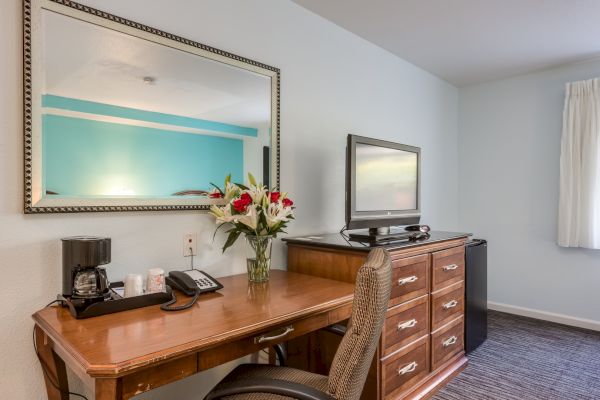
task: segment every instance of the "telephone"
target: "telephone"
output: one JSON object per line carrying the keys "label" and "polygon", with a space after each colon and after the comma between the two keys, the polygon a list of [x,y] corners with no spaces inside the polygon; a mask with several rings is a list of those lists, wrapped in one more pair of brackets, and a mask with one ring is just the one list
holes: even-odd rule
{"label": "telephone", "polygon": [[161,309],[167,311],[177,311],[190,308],[196,301],[201,293],[211,292],[222,289],[223,285],[206,273],[199,270],[194,269],[183,271],[171,271],[165,279],[165,283],[173,288],[181,291],[188,296],[193,296],[192,301],[180,306],[171,306],[177,301],[174,291],[170,301],[161,305]]}

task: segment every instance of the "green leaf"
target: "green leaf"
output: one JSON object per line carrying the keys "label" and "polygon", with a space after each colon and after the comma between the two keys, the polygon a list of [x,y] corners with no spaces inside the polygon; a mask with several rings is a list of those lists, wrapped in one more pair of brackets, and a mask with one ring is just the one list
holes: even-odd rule
{"label": "green leaf", "polygon": [[232,233],[231,231],[222,249],[223,254],[224,253],[226,249],[232,246],[236,241],[240,235],[242,233],[239,231],[233,231]]}
{"label": "green leaf", "polygon": [[224,192],[215,184],[211,182],[210,181],[210,185],[211,185],[217,189],[221,195],[224,195]]}
{"label": "green leaf", "polygon": [[254,177],[251,173],[248,173],[248,177],[249,181],[252,186],[257,186],[257,183]]}
{"label": "green leaf", "polygon": [[247,190],[249,189],[248,187],[244,185],[239,183],[236,183],[234,184],[243,190]]}
{"label": "green leaf", "polygon": [[216,235],[220,228],[224,227],[222,226],[229,224],[225,222],[226,223],[221,223],[215,230],[214,234],[213,235],[213,242],[214,242]]}
{"label": "green leaf", "polygon": [[260,212],[258,216],[258,226],[261,227],[265,227],[267,226],[267,222],[266,215],[262,212]]}

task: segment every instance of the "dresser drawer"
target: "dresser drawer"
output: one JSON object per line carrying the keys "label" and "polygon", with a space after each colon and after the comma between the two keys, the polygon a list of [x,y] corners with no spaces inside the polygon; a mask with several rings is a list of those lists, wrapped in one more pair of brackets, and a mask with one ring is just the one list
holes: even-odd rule
{"label": "dresser drawer", "polygon": [[428,375],[430,370],[429,338],[428,335],[386,358],[381,361],[382,389],[385,399],[394,399],[399,397],[402,392],[413,387],[413,385]]}
{"label": "dresser drawer", "polygon": [[463,314],[464,308],[464,285],[462,281],[431,294],[432,331],[435,330]]}
{"label": "dresser drawer", "polygon": [[393,260],[392,265],[392,287],[389,304],[392,306],[419,297],[428,293],[429,289],[429,255],[422,255]]}
{"label": "dresser drawer", "polygon": [[390,354],[417,339],[429,334],[429,296],[425,295],[389,309],[386,314],[386,317],[381,338],[382,344],[381,348],[384,356]]}
{"label": "dresser drawer", "polygon": [[464,326],[463,317],[462,315],[455,320],[431,334],[432,360],[432,370],[435,370],[445,362],[464,349]]}
{"label": "dresser drawer", "polygon": [[464,278],[465,271],[464,250],[464,246],[460,246],[432,253],[432,291],[435,291],[465,279]]}

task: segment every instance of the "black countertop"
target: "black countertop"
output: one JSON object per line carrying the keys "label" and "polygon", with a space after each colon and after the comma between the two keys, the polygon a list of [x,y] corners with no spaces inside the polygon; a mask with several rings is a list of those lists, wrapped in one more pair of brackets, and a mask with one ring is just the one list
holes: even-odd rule
{"label": "black countertop", "polygon": [[468,237],[471,233],[435,231],[431,231],[428,238],[421,239],[414,241],[404,240],[380,245],[350,240],[347,234],[334,233],[311,235],[289,238],[282,238],[283,241],[291,244],[306,245],[330,248],[353,249],[359,251],[369,252],[374,247],[382,247],[388,250],[394,250],[415,247],[427,244]]}

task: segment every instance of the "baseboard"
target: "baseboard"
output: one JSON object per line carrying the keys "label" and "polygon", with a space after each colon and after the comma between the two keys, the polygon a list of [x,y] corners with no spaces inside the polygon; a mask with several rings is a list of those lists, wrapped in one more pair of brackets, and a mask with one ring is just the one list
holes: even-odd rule
{"label": "baseboard", "polygon": [[567,315],[555,313],[511,305],[488,301],[488,308],[493,310],[538,319],[562,324],[577,327],[598,331],[600,331],[600,321],[593,320],[575,317]]}

